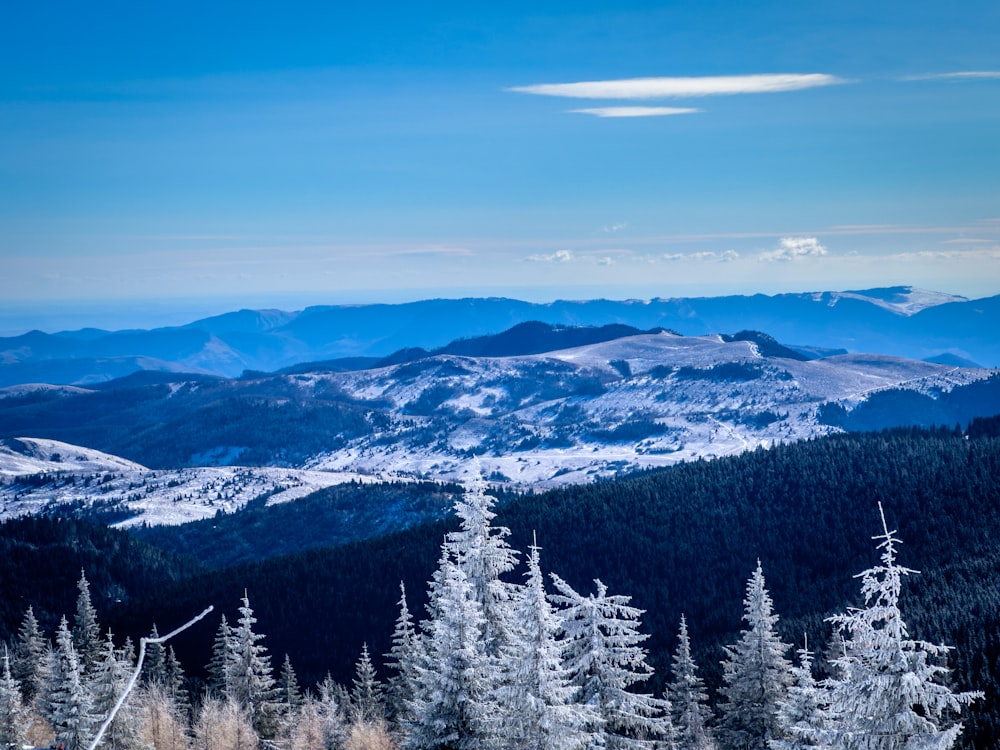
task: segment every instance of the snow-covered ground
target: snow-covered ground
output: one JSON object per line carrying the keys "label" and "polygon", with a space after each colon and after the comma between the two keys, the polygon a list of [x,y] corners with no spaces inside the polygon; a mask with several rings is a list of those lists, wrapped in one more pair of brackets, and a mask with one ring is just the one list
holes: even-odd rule
{"label": "snow-covered ground", "polygon": [[[291,501],[332,485],[353,481],[365,482],[380,481],[382,476],[349,472],[311,471],[270,467],[201,467],[176,470],[152,470],[120,458],[89,449],[50,440],[20,438],[0,442],[0,520],[44,512],[57,505],[78,505],[98,509],[127,511],[135,514],[113,525],[124,527],[135,525],[174,525],[211,517],[218,512],[231,512],[267,494],[269,504]],[[29,475],[31,480],[16,480]]]}
{"label": "snow-covered ground", "polygon": [[[878,390],[902,387],[933,396],[990,376],[996,371],[957,367],[876,355],[845,355],[810,361],[764,357],[753,341],[723,341],[719,336],[685,337],[664,333],[636,336],[542,355],[496,358],[441,356],[395,366],[354,372],[321,372],[282,376],[304,397],[332,390],[379,407],[385,419],[373,420],[371,432],[348,441],[342,448],[316,454],[297,469],[266,467],[208,467],[155,472],[114,456],[56,442],[24,438],[0,443],[0,518],[44,511],[52,503],[76,503],[132,512],[120,525],[181,523],[231,511],[267,494],[271,503],[291,500],[340,482],[406,478],[462,481],[482,472],[491,481],[522,487],[544,488],[594,481],[623,471],[728,455],[837,431],[817,420],[817,408],[830,401],[850,409]],[[206,463],[233,449],[219,445],[204,454]],[[12,477],[43,473],[50,476],[15,482]]]}

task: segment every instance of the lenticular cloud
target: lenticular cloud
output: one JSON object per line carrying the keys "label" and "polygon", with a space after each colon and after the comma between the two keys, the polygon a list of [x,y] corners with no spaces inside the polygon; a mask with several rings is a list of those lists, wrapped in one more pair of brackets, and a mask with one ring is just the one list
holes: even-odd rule
{"label": "lenticular cloud", "polygon": [[510,88],[515,92],[574,98],[599,99],[648,99],[779,92],[805,89],[845,83],[843,79],[827,74],[813,73],[809,74],[765,74],[734,76],[681,77],[655,77],[567,83],[539,84]]}

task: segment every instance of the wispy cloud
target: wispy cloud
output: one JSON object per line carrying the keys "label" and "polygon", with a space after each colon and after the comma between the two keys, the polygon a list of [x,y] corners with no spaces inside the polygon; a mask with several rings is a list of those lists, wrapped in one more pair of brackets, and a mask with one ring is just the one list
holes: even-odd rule
{"label": "wispy cloud", "polygon": [[958,71],[952,72],[925,74],[909,76],[905,76],[900,80],[909,81],[948,80],[967,80],[1000,79],[1000,71]]}
{"label": "wispy cloud", "polygon": [[785,92],[846,83],[844,79],[829,74],[812,73],[808,74],[763,74],[728,76],[680,77],[655,77],[564,83],[551,83],[512,87],[507,90],[514,92],[573,98],[600,99],[646,99]]}
{"label": "wispy cloud", "polygon": [[627,222],[618,222],[613,224],[604,226],[602,230],[606,233],[614,233],[626,228],[627,226]]}
{"label": "wispy cloud", "polygon": [[539,254],[528,256],[527,260],[531,262],[564,263],[573,261],[575,257],[571,250],[559,250],[551,254]]}
{"label": "wispy cloud", "polygon": [[575,113],[588,114],[603,118],[627,118],[644,117],[667,116],[698,113],[703,110],[695,108],[656,107],[646,106],[627,106],[625,107],[609,107],[574,109],[569,111]]}
{"label": "wispy cloud", "polygon": [[732,250],[728,250],[720,253],[712,251],[704,251],[689,253],[668,253],[661,256],[663,260],[670,261],[722,262],[729,262],[737,260],[740,257],[738,252]]}
{"label": "wispy cloud", "polygon": [[783,237],[777,249],[760,253],[758,257],[760,261],[777,261],[786,262],[805,257],[819,257],[827,254],[827,249],[814,237]]}

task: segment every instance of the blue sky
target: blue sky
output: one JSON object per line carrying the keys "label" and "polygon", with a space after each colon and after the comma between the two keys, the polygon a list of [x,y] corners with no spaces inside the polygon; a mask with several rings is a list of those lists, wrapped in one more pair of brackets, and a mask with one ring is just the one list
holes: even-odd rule
{"label": "blue sky", "polygon": [[581,2],[382,4],[346,9],[335,3],[18,3],[5,10],[0,46],[0,316],[63,308],[167,306],[190,309],[414,299],[429,296],[504,295],[531,299],[670,296],[845,289],[905,283],[978,298],[1000,292],[1000,4],[989,2],[695,3]]}

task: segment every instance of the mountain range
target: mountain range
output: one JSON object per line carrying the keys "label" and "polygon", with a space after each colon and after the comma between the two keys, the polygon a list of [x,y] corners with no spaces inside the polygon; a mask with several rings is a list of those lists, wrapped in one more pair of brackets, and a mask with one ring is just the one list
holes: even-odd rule
{"label": "mountain range", "polygon": [[973,300],[903,286],[858,291],[614,301],[610,300],[560,301],[543,304],[500,298],[437,299],[401,304],[317,306],[294,312],[275,310],[241,310],[170,328],[112,331],[89,329],[51,333],[36,331],[0,339],[0,387],[25,383],[90,384],[118,378],[137,371],[176,371],[234,377],[248,370],[270,372],[311,362],[360,358],[351,366],[364,365],[406,349],[434,350],[460,339],[494,335],[531,320],[566,327],[620,325],[645,330],[660,328],[692,336],[752,329],[765,332],[781,342],[808,350],[877,353],[916,359],[933,359],[949,364],[1000,366],[1000,339],[995,334],[1000,318],[1000,296]]}

